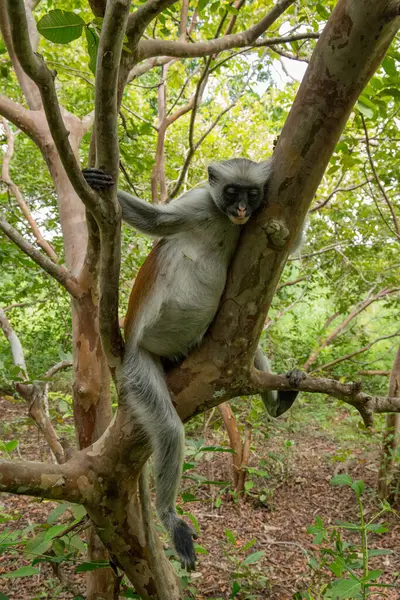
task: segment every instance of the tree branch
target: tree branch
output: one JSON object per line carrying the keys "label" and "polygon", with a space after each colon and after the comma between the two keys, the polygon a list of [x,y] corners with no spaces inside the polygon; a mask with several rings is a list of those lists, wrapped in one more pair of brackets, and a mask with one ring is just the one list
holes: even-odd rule
{"label": "tree branch", "polygon": [[317,211],[327,205],[334,195],[343,192],[349,192],[364,186],[373,180],[368,178],[366,181],[346,187],[342,187],[338,186],[333,189],[331,193],[329,193],[327,197],[315,206],[308,212],[312,213]]}
{"label": "tree branch", "polygon": [[[123,42],[129,14],[130,0],[116,0],[107,3],[100,39],[96,73],[95,118],[96,166],[109,172],[117,183],[119,166],[119,152],[117,132],[118,108],[118,70],[121,58]],[[119,365],[124,345],[119,325],[118,312],[118,300],[121,242],[121,209],[116,197],[116,185],[98,195],[103,209],[94,213],[100,229],[101,241],[100,270],[100,294],[99,319],[103,347],[111,369]]]}
{"label": "tree branch", "polygon": [[376,169],[372,156],[371,152],[367,126],[363,115],[361,114],[362,123],[365,134],[366,148],[370,165],[376,182],[387,205],[390,211],[395,229],[395,232],[398,239],[400,239],[400,230],[398,221],[392,204],[381,182]]}
{"label": "tree branch", "polygon": [[97,196],[87,184],[82,174],[78,163],[69,141],[69,133],[65,126],[61,113],[54,84],[54,74],[46,66],[42,58],[33,52],[29,38],[26,14],[23,0],[7,0],[8,10],[14,48],[17,57],[26,74],[35,82],[39,89],[50,130],[65,170],[76,192],[91,212],[95,213],[97,206]]}
{"label": "tree branch", "polygon": [[58,259],[57,255],[50,243],[46,241],[41,232],[26,203],[18,186],[13,181],[11,178],[9,168],[14,151],[14,137],[13,133],[5,119],[2,119],[2,123],[7,139],[7,150],[3,160],[1,178],[7,186],[11,194],[15,197],[20,208],[30,227],[38,245],[39,245],[52,261],[56,263]]}
{"label": "tree branch", "polygon": [[315,350],[313,350],[303,367],[305,371],[308,371],[310,367],[315,361],[324,348],[331,344],[335,338],[343,332],[350,322],[373,303],[382,299],[389,295],[400,291],[400,288],[394,288],[390,289],[386,289],[382,290],[377,294],[373,296],[369,296],[360,302],[340,324],[335,328],[333,332],[324,339]]}
{"label": "tree branch", "polygon": [[227,35],[221,38],[191,44],[187,44],[183,42],[163,40],[141,40],[137,46],[137,52],[139,60],[157,56],[171,56],[185,58],[213,55],[226,50],[236,47],[238,48],[252,45],[281,15],[296,0],[278,0],[272,10],[258,23],[245,31],[239,33]]}
{"label": "tree branch", "polygon": [[129,17],[126,29],[126,34],[130,41],[129,46],[135,47],[149,23],[159,14],[164,10],[178,1],[176,0],[147,0],[147,2],[141,6],[132,14]]}
{"label": "tree branch", "polygon": [[61,284],[72,296],[79,297],[80,293],[80,288],[75,278],[73,277],[65,266],[56,264],[38,250],[29,242],[13,227],[8,222],[5,218],[0,215],[0,228],[10,240],[16,244],[19,248],[45,271]]}
{"label": "tree branch", "polygon": [[[24,95],[31,110],[36,111],[42,109],[42,103],[39,91],[37,87],[31,79],[30,80],[22,68],[15,52],[12,40],[9,21],[6,9],[6,0],[0,0],[0,29],[5,43],[14,69]],[[26,3],[27,15],[29,22],[29,35],[34,49],[36,52],[39,39],[35,21],[32,14],[32,7],[30,3]]]}
{"label": "tree branch", "polygon": [[84,499],[84,495],[80,490],[79,483],[80,475],[82,475],[82,485],[87,478],[77,467],[76,463],[69,462],[61,465],[55,464],[30,462],[26,461],[0,461],[0,491],[11,493],[55,500],[63,500],[78,503],[82,503]]}
{"label": "tree branch", "polygon": [[320,372],[324,370],[328,369],[335,365],[350,359],[357,355],[358,355],[367,351],[374,345],[379,342],[383,340],[390,339],[396,337],[400,335],[400,331],[397,331],[396,333],[380,337],[370,342],[361,348],[353,352],[338,358],[330,362],[321,365],[316,369],[309,372],[311,373],[316,372]]}
{"label": "tree branch", "polygon": [[[400,398],[394,397],[383,397],[370,395],[361,391],[361,383],[355,383],[344,384],[332,379],[305,377],[296,389],[307,392],[327,394],[341,400],[357,409],[362,417],[366,426],[371,427],[373,423],[373,413],[400,412]],[[251,376],[252,387],[245,390],[246,395],[259,393],[270,389],[285,390],[291,389],[286,375],[275,375],[258,371],[254,369]]]}

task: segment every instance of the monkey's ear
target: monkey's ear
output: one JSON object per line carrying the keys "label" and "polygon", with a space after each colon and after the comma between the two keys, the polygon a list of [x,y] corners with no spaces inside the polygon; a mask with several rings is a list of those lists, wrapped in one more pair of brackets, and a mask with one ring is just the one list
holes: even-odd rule
{"label": "monkey's ear", "polygon": [[215,185],[219,183],[220,179],[220,175],[218,171],[218,169],[216,165],[212,164],[208,166],[208,178],[210,185]]}

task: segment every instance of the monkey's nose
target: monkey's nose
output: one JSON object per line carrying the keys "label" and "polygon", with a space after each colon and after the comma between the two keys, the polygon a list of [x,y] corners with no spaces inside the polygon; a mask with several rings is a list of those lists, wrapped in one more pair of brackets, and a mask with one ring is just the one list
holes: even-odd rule
{"label": "monkey's nose", "polygon": [[238,207],[237,210],[237,214],[239,218],[244,218],[246,215],[246,208],[244,207]]}

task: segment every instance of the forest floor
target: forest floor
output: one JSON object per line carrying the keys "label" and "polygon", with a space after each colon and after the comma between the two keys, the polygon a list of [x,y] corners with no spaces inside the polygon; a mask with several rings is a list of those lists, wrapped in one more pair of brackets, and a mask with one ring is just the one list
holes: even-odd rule
{"label": "forest floor", "polygon": [[[315,545],[307,529],[319,517],[330,531],[337,521],[360,522],[355,493],[347,486],[331,486],[330,479],[339,473],[347,473],[355,480],[362,479],[366,486],[362,498],[367,522],[382,509],[375,492],[379,459],[380,435],[363,434],[358,428],[359,418],[337,403],[320,403],[318,410],[304,402],[287,418],[254,427],[246,494],[241,498],[235,498],[224,483],[231,479],[231,454],[224,452],[195,452],[189,442],[191,469],[183,485],[189,501],[192,493],[197,500],[185,503],[184,508],[197,518],[201,533],[198,541],[207,553],[199,553],[197,569],[186,584],[187,597],[202,600],[236,598],[240,600],[283,600],[306,598],[299,593],[310,592],[310,600],[324,598],[322,587],[329,579],[329,571],[323,567],[312,570],[308,561],[321,559],[320,546]],[[40,530],[56,503],[3,494],[0,498],[0,575],[32,563],[32,556],[23,555],[23,543],[18,543],[2,554],[2,534],[7,530],[6,542],[17,530],[26,540]],[[0,600],[20,600],[85,598],[84,574],[75,574],[75,563],[64,568],[64,574],[74,591],[68,592],[47,563],[39,563],[40,573],[34,576],[9,579],[0,577]],[[3,442],[19,439],[18,448],[12,452],[13,459],[48,460],[49,456],[44,440],[26,417],[26,405],[0,398],[1,429],[0,438]],[[391,554],[379,556],[370,560],[371,568],[383,570],[380,583],[394,583],[400,572],[400,514],[395,511],[381,514],[375,522],[388,525],[387,533],[369,535],[369,548],[391,550]],[[200,423],[190,427],[189,440],[200,432],[205,445],[228,447],[216,410],[204,433]],[[371,588],[369,598],[399,600],[400,588]],[[344,531],[343,538],[361,547],[358,535]],[[334,549],[334,544],[327,541],[322,546]],[[86,559],[81,554],[78,564]],[[246,415],[241,415],[240,422],[244,422]]]}

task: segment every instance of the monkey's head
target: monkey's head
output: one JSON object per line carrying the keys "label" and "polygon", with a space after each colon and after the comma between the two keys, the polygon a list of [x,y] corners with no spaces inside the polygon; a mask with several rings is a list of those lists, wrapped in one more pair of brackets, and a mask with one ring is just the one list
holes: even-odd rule
{"label": "monkey's head", "polygon": [[254,212],[258,210],[264,200],[266,183],[270,176],[272,167],[272,160],[257,163],[243,158],[239,158],[213,163],[208,167],[208,176],[211,195],[218,208],[235,224],[242,225],[246,223]]}

